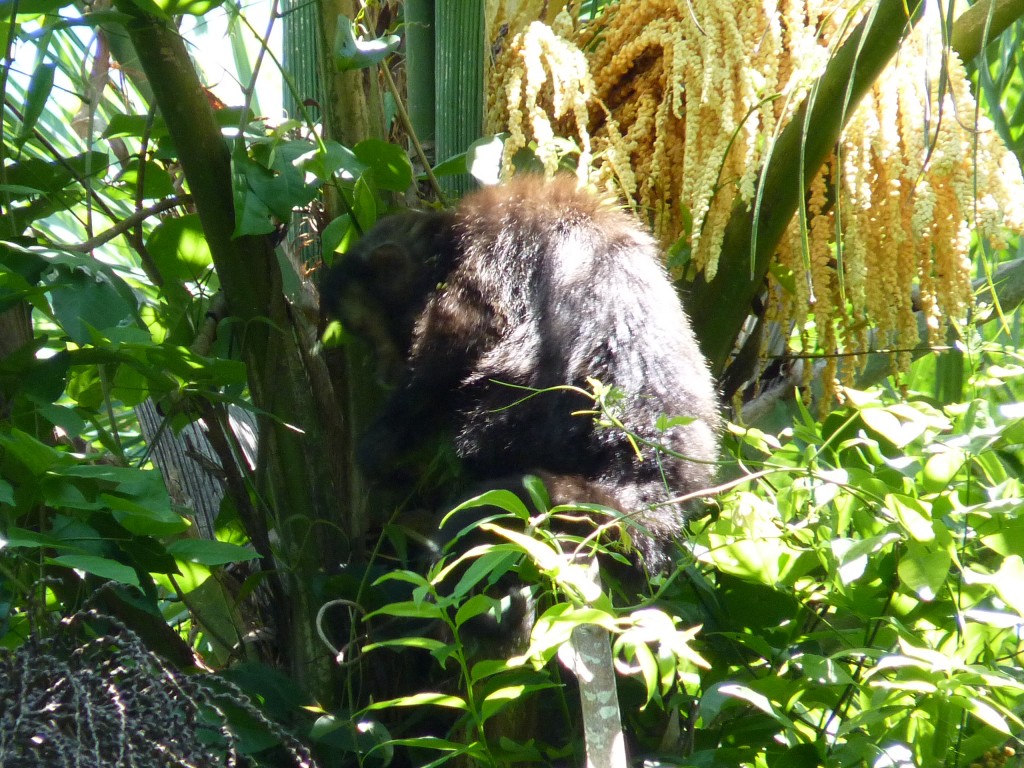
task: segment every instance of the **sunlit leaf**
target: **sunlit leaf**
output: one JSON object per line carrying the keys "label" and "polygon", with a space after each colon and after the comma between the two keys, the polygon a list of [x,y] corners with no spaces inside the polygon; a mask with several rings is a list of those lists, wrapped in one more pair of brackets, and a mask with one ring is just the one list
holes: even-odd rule
{"label": "sunlit leaf", "polygon": [[402,40],[396,35],[390,35],[377,39],[366,40],[357,38],[354,22],[346,16],[338,15],[333,51],[335,65],[339,71],[343,71],[364,68],[375,64],[397,50]]}
{"label": "sunlit leaf", "polygon": [[54,82],[56,63],[45,63],[37,67],[31,78],[27,91],[22,120],[22,124],[16,142],[20,146],[24,144],[32,134],[39,119],[43,112],[50,97]]}
{"label": "sunlit leaf", "polygon": [[466,704],[461,698],[445,694],[433,692],[424,692],[408,696],[370,704],[366,709],[373,710],[395,707],[407,707],[425,705],[429,705],[462,710],[468,709]]}
{"label": "sunlit leaf", "polygon": [[904,556],[900,559],[898,570],[901,582],[921,600],[928,602],[935,599],[949,575],[952,559],[947,550],[924,546],[916,541],[909,541]]}
{"label": "sunlit leaf", "polygon": [[996,590],[1003,601],[1022,617],[1024,617],[1024,559],[1017,553],[1006,558],[1000,566],[994,585]]}
{"label": "sunlit leaf", "polygon": [[368,139],[357,144],[353,149],[354,154],[372,173],[375,184],[382,189],[403,193],[413,182],[413,170],[407,154],[399,145],[375,139]]}
{"label": "sunlit leaf", "polygon": [[167,547],[168,553],[181,560],[211,566],[254,560],[259,558],[258,554],[250,548],[226,542],[210,540],[194,539],[183,539],[171,543]]}
{"label": "sunlit leaf", "polygon": [[147,239],[146,246],[161,274],[167,281],[196,283],[210,279],[212,266],[212,255],[203,230],[202,225],[197,214],[188,214],[183,216],[169,218],[162,221],[155,227]]}

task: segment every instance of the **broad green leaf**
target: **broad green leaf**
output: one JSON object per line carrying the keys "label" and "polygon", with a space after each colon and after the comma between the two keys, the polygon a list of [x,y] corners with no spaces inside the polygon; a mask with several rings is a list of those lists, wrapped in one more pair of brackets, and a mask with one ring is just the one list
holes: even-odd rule
{"label": "broad green leaf", "polygon": [[164,21],[169,20],[169,17],[155,0],[125,0],[125,2],[135,6],[145,14],[149,14],[155,16],[159,19]]}
{"label": "broad green leaf", "polygon": [[[66,0],[17,0],[17,14],[18,18],[47,14],[55,14],[61,8],[69,4]],[[15,7],[13,0],[0,0],[0,18],[9,19],[14,15]]]}
{"label": "broad green leaf", "polygon": [[901,494],[888,494],[885,499],[885,506],[895,514],[902,526],[914,540],[924,543],[935,541],[935,532],[933,528],[931,510],[927,504],[919,499]]}
{"label": "broad green leaf", "polygon": [[949,571],[952,561],[950,554],[944,549],[936,549],[912,540],[907,542],[906,550],[899,561],[898,572],[901,582],[922,601],[929,602],[935,600],[949,575]]}
{"label": "broad green leaf", "polygon": [[353,149],[356,156],[369,169],[378,188],[403,193],[413,182],[413,170],[407,154],[404,149],[396,144],[376,139],[368,139],[357,144]]}
{"label": "broad green leaf", "polygon": [[907,405],[895,404],[884,408],[866,407],[859,412],[866,425],[877,434],[890,442],[898,448],[903,448],[922,435],[929,427],[942,428],[947,424],[945,419],[930,412],[925,412],[918,408]]}
{"label": "broad green leaf", "polygon": [[147,377],[136,368],[130,365],[119,365],[115,373],[111,395],[127,406],[134,407],[138,405],[150,396]]}
{"label": "broad green leaf", "polygon": [[440,583],[452,572],[457,572],[468,562],[469,564],[461,574],[455,586],[451,588],[450,597],[455,600],[460,600],[475,589],[481,582],[492,582],[508,573],[521,560],[521,553],[510,545],[494,545],[488,544],[474,547],[440,572],[435,579],[435,583]]}
{"label": "broad green leaf", "polygon": [[357,179],[354,187],[352,211],[362,232],[367,232],[377,220],[377,211],[376,200],[365,173]]}
{"label": "broad green leaf", "polygon": [[486,696],[481,707],[481,720],[485,721],[509,705],[510,703],[519,699],[526,693],[526,685],[514,685],[497,689]]}
{"label": "broad green leaf", "polygon": [[745,687],[729,681],[724,681],[710,686],[700,699],[699,711],[702,718],[705,722],[713,722],[727,706],[737,699],[750,702],[757,708],[774,716],[774,711],[769,701],[762,695],[755,694]]}
{"label": "broad green leaf", "polygon": [[310,174],[322,183],[332,180],[338,171],[342,171],[341,177],[348,181],[354,180],[367,171],[367,167],[358,159],[352,150],[334,141],[325,141],[322,150],[318,148],[299,156],[294,159],[294,164],[306,174]]}
{"label": "broad green leaf", "polygon": [[385,574],[375,581],[374,586],[379,585],[391,580],[413,584],[415,586],[425,588],[429,586],[428,580],[422,575],[413,571],[403,570],[397,570]]}
{"label": "broad green leaf", "polygon": [[64,454],[41,442],[25,432],[12,428],[5,432],[0,432],[0,459],[14,459],[21,463],[30,473],[38,476],[69,459]]}
{"label": "broad green leaf", "polygon": [[446,159],[439,163],[433,168],[433,172],[436,177],[441,177],[467,174],[467,162],[466,153],[463,152]]}
{"label": "broad green leaf", "polygon": [[[170,197],[175,192],[170,174],[162,165],[154,161],[148,160],[140,165],[138,158],[132,158],[121,175],[120,180],[125,187],[125,191],[131,194],[132,198],[138,196],[144,199],[154,199]],[[165,223],[173,219],[164,219]]]}
{"label": "broad green leaf", "polygon": [[234,238],[246,235],[264,235],[274,231],[275,226],[271,218],[271,210],[253,189],[253,184],[269,183],[272,178],[272,171],[249,158],[243,141],[236,141],[232,155],[232,188],[235,211],[235,221]]}
{"label": "broad green leaf", "polygon": [[59,162],[49,162],[35,158],[27,158],[9,165],[6,170],[6,183],[34,189],[43,194],[54,196],[69,185],[78,184],[80,179],[102,175],[107,170],[109,159],[106,153],[94,151],[64,158]]}
{"label": "broad green leaf", "polygon": [[89,555],[61,555],[54,558],[47,558],[47,562],[82,571],[106,579],[135,586],[140,586],[137,572],[132,568],[112,559]]}
{"label": "broad green leaf", "polygon": [[867,567],[870,556],[875,554],[890,546],[901,539],[896,533],[892,532],[857,540],[842,538],[833,539],[830,545],[838,565],[837,573],[844,585],[852,584],[863,576]]}
{"label": "broad green leaf", "polygon": [[962,451],[954,449],[946,449],[938,452],[929,457],[924,466],[922,479],[925,490],[934,493],[945,489],[964,465],[967,458]]}
{"label": "broad green leaf", "polygon": [[333,253],[347,253],[358,237],[358,232],[349,214],[342,214],[334,219],[326,226],[321,234],[321,242],[325,259],[329,265],[334,264]]}
{"label": "broad green leaf", "polygon": [[366,40],[357,38],[354,23],[347,17],[338,15],[333,51],[335,65],[340,72],[368,67],[382,60],[399,48],[401,41],[397,35],[390,35],[377,39]]}
{"label": "broad green leaf", "polygon": [[100,271],[90,274],[76,269],[65,275],[50,290],[52,307],[57,321],[72,340],[81,345],[93,342],[92,328],[101,333],[106,329],[137,322],[137,306],[127,301],[122,290],[112,284],[110,275]]}
{"label": "broad green leaf", "polygon": [[855,685],[856,682],[844,666],[834,659],[811,654],[802,654],[794,661],[799,667],[802,674],[816,685],[825,686],[840,686]]}
{"label": "broad green leaf", "polygon": [[441,525],[443,526],[459,512],[463,510],[481,507],[495,507],[510,513],[522,520],[528,520],[530,515],[523,501],[512,491],[505,489],[493,489],[465,501],[460,504],[443,518]]}
{"label": "broad green leaf", "polygon": [[649,646],[645,644],[639,643],[630,646],[625,657],[627,661],[632,661],[639,670],[644,682],[646,693],[646,702],[654,701],[657,695],[660,678],[658,663]]}
{"label": "broad green leaf", "polygon": [[16,548],[60,548],[60,543],[54,537],[28,530],[12,527],[0,539],[5,547]]}
{"label": "broad green leaf", "polygon": [[1000,712],[979,697],[973,696],[957,696],[953,698],[965,706],[972,715],[989,727],[1006,736],[1012,736],[1015,731]]}
{"label": "broad green leaf", "polygon": [[1024,559],[1017,553],[1006,558],[1000,566],[995,583],[995,589],[1004,602],[1024,618]]}
{"label": "broad green leaf", "polygon": [[456,612],[455,621],[456,626],[460,627],[469,621],[480,616],[491,612],[496,606],[496,599],[484,594],[477,594],[472,596],[461,605]]}
{"label": "broad green leaf", "polygon": [[70,481],[64,476],[48,474],[40,483],[43,503],[55,509],[86,510],[95,510],[103,508],[103,503],[95,497],[95,485],[79,481],[80,484],[89,490],[88,497],[83,491],[79,484]]}
{"label": "broad green leaf", "polygon": [[1008,501],[1003,504],[999,514],[991,523],[979,525],[979,530],[982,534],[981,540],[985,545],[1004,557],[1024,552],[1024,518],[1017,515],[1014,511],[1019,505],[1019,501]]}
{"label": "broad green leaf", "polygon": [[212,255],[197,213],[178,217],[168,218],[156,226],[147,238],[146,246],[165,281],[196,283],[206,283],[212,276]]}
{"label": "broad green leaf", "polygon": [[426,601],[415,602],[411,601],[388,603],[377,611],[371,613],[370,617],[381,615],[438,620],[442,618],[441,610],[437,604]]}
{"label": "broad green leaf", "polygon": [[114,512],[114,517],[126,530],[137,535],[166,536],[184,532],[190,526],[187,520],[173,511],[168,504],[162,505],[144,505],[130,499],[113,494],[102,494],[101,499]]}
{"label": "broad green leaf", "polygon": [[223,565],[229,563],[248,561],[258,559],[259,555],[250,548],[226,542],[197,539],[182,539],[171,543],[167,547],[167,551],[177,559],[209,566]]}
{"label": "broad green leaf", "polygon": [[248,162],[238,163],[238,167],[243,171],[249,188],[267,207],[278,221],[288,221],[293,210],[306,205],[317,196],[318,191],[317,178],[307,174],[301,166],[303,160],[310,152],[310,143],[306,141],[291,141],[270,145],[258,145],[253,148],[253,155]]}
{"label": "broad green leaf", "polygon": [[54,82],[56,63],[45,63],[37,67],[31,78],[27,91],[22,119],[22,124],[15,143],[20,147],[30,138],[41,115],[50,97]]}

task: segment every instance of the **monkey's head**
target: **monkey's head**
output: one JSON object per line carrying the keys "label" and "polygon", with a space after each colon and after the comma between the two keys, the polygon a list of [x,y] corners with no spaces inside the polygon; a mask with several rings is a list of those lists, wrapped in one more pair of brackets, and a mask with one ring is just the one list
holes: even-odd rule
{"label": "monkey's head", "polygon": [[411,345],[416,320],[422,311],[429,296],[450,270],[454,255],[454,243],[451,232],[453,217],[450,213],[408,211],[382,219],[327,271],[320,285],[321,306],[331,315],[339,319],[347,331],[370,342],[376,359],[378,378],[386,385],[395,385],[404,369]]}

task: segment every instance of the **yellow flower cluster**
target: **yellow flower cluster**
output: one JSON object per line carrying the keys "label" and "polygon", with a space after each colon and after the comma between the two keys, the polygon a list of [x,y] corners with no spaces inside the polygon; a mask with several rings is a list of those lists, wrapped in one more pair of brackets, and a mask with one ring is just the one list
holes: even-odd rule
{"label": "yellow flower cluster", "polygon": [[[717,269],[726,224],[736,203],[753,204],[758,173],[776,137],[866,9],[859,0],[620,0],[587,24],[574,26],[564,10],[543,6],[560,34],[536,21],[506,42],[491,72],[489,129],[510,131],[505,172],[515,151],[530,146],[549,174],[574,153],[579,180],[611,190],[645,216],[666,248],[681,239],[690,245],[694,266],[712,277]],[[999,239],[1001,226],[1024,231],[1024,188],[1019,167],[985,119],[979,116],[961,64],[942,43],[940,19],[923,19],[850,118],[837,148],[812,184],[806,204],[779,245],[770,312],[786,328],[795,326],[803,352],[829,355],[828,379],[849,377],[869,345],[897,350],[898,367],[905,370],[919,335],[914,310],[922,309],[934,343],[943,339],[949,321],[963,316],[970,299],[969,232]]]}
{"label": "yellow flower cluster", "polygon": [[776,118],[767,95],[774,93],[771,72],[777,67],[761,56],[762,67],[755,71],[750,56],[778,49],[779,26],[765,27],[767,17],[755,4],[709,0],[647,0],[616,3],[597,21],[582,30],[577,43],[586,51],[596,88],[595,97],[604,109],[592,110],[597,182],[616,187],[645,211],[657,236],[667,245],[682,236],[688,236],[696,266],[714,274],[726,223],[737,193],[749,198],[752,193],[764,134],[771,134]]}
{"label": "yellow flower cluster", "polygon": [[[504,145],[503,174],[509,176],[516,153],[533,142],[532,149],[549,177],[557,171],[562,157],[574,150],[578,152],[577,173],[582,183],[587,181],[592,161],[588,112],[593,98],[593,82],[584,54],[547,24],[535,21],[514,36],[492,67],[491,82],[504,83],[503,87],[489,89],[486,123],[497,131],[507,130],[510,134]],[[578,143],[569,145],[562,127],[556,132],[555,121],[567,123]],[[571,32],[571,23],[562,18],[557,26]]]}

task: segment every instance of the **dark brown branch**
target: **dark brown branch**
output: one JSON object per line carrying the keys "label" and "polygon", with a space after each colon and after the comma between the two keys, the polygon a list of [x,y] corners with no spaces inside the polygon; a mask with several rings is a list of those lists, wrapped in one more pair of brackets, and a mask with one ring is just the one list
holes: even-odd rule
{"label": "dark brown branch", "polygon": [[128,231],[149,217],[191,202],[191,196],[186,195],[167,198],[147,208],[137,210],[108,229],[81,243],[64,245],[62,249],[74,252],[88,253]]}

